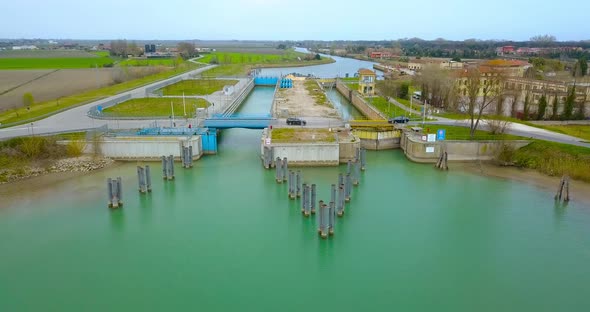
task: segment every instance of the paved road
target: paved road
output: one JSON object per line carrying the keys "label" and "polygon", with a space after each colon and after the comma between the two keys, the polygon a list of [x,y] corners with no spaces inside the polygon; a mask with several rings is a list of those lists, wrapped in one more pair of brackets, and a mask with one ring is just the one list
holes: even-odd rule
{"label": "paved road", "polygon": [[[88,117],[87,113],[90,108],[96,105],[100,105],[115,97],[118,97],[129,94],[133,98],[144,97],[146,92],[146,88],[163,82],[172,80],[178,77],[187,78],[200,73],[216,66],[217,65],[209,65],[189,72],[134,89],[114,96],[77,107],[71,109],[46,118],[27,125],[21,125],[8,128],[0,129],[0,138],[7,138],[26,135],[51,133],[65,131],[73,131],[97,127],[107,125],[113,129],[132,129],[147,126],[155,120],[101,120]],[[178,120],[177,125],[193,122],[192,121]],[[217,98],[218,104],[223,102],[224,98]],[[169,119],[159,121],[165,123],[170,123]]]}

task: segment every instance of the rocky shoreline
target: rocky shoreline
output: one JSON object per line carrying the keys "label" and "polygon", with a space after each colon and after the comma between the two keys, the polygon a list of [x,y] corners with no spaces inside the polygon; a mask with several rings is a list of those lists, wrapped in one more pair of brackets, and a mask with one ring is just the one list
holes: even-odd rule
{"label": "rocky shoreline", "polygon": [[61,159],[54,161],[47,166],[40,167],[40,166],[23,167],[16,170],[12,169],[8,169],[0,170],[0,176],[4,176],[4,178],[0,180],[0,184],[4,184],[53,173],[80,172],[80,173],[98,170],[110,166],[115,162],[112,159],[99,157],[87,156],[83,156],[79,157]]}

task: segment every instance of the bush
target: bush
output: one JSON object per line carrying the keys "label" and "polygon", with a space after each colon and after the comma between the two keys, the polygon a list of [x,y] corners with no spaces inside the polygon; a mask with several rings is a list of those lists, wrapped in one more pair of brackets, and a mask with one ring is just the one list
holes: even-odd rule
{"label": "bush", "polygon": [[66,147],[66,152],[67,156],[72,157],[76,157],[80,156],[83,152],[87,144],[83,141],[69,141]]}
{"label": "bush", "polygon": [[46,141],[46,139],[41,137],[31,137],[29,138],[25,138],[19,146],[20,151],[28,158],[36,158],[40,156],[44,149]]}

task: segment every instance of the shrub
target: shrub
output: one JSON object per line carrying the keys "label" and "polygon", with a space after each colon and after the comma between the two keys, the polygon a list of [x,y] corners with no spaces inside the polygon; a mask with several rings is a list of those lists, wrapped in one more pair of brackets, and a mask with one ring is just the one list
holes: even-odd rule
{"label": "shrub", "polygon": [[80,156],[83,152],[87,144],[83,141],[69,141],[66,147],[66,152],[67,156],[72,157],[76,157]]}

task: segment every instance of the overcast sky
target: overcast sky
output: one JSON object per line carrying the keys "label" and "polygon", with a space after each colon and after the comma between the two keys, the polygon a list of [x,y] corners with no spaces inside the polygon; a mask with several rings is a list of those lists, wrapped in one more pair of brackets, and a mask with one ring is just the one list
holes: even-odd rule
{"label": "overcast sky", "polygon": [[374,40],[419,37],[425,39],[443,38],[457,40],[473,38],[488,39],[526,40],[535,35],[552,34],[559,40],[590,40],[590,0],[580,0],[549,3],[545,0],[507,0],[485,1],[449,0],[443,1],[431,0],[409,1],[387,0],[360,1],[310,0],[165,0],[161,1],[111,0],[91,1],[54,0],[50,1],[30,0],[4,1],[0,21],[0,38],[145,39],[206,39],[277,40],[302,40],[306,39],[325,40]]}

